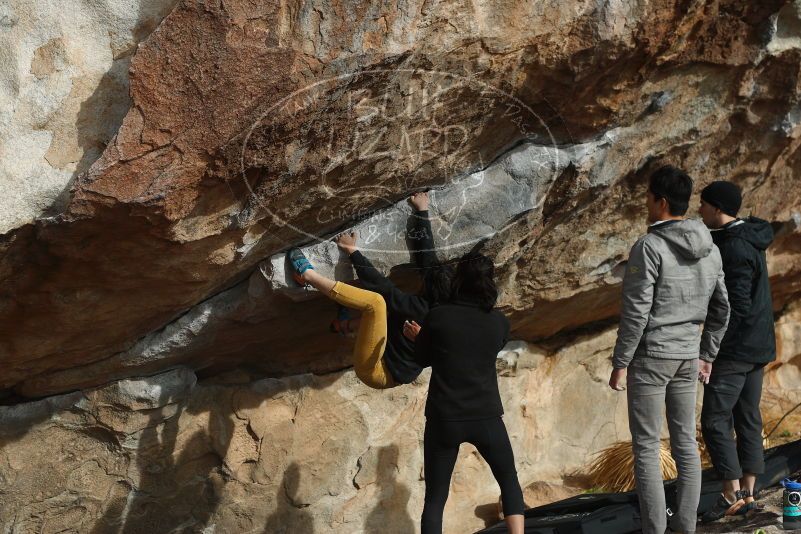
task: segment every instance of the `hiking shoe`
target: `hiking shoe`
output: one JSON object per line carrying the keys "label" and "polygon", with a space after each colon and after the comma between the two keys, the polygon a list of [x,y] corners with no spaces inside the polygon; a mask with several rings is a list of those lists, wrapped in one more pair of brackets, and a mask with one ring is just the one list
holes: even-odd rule
{"label": "hiking shoe", "polygon": [[739,495],[739,490],[736,494],[737,499],[732,503],[726,500],[725,496],[721,494],[713,506],[701,516],[701,522],[706,523],[716,521],[726,516],[729,516],[734,514],[745,505],[744,501]]}
{"label": "hiking shoe", "polygon": [[763,506],[756,502],[755,497],[747,490],[741,490],[737,492],[738,498],[743,499],[745,504],[740,508],[736,511],[734,515],[743,516],[748,514],[749,512],[762,510]]}
{"label": "hiking shoe", "polygon": [[292,248],[287,253],[287,259],[292,269],[292,276],[295,282],[302,287],[308,286],[308,284],[301,275],[307,270],[314,268],[308,259],[299,248]]}

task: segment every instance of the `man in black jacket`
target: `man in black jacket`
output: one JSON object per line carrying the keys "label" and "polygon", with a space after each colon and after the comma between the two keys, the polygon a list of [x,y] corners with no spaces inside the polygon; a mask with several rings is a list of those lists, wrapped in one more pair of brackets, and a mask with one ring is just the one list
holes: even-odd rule
{"label": "man in black jacket", "polygon": [[432,230],[428,212],[429,196],[427,192],[420,192],[412,195],[409,200],[414,209],[408,234],[414,263],[422,275],[423,289],[421,294],[412,294],[401,291],[368,260],[357,248],[355,234],[344,234],[338,237],[337,244],[344,251],[348,253],[362,287],[380,294],[384,297],[387,308],[387,340],[384,356],[385,363],[396,384],[405,384],[413,382],[424,369],[414,360],[415,344],[403,335],[403,327],[406,320],[421,323],[431,307],[443,302],[450,297],[450,282],[453,275],[452,267],[439,264],[435,253]]}
{"label": "man in black jacket", "polygon": [[776,348],[771,294],[766,262],[766,250],[773,240],[773,232],[769,223],[754,217],[738,220],[737,215],[741,205],[741,191],[731,182],[716,181],[702,191],[700,213],[705,224],[712,230],[713,240],[720,250],[731,309],[729,325],[712,368],[709,383],[705,387],[701,420],[703,436],[713,464],[724,481],[724,491],[715,506],[702,517],[702,521],[714,521],[726,515],[743,514],[756,507],[753,496],[756,476],[764,472],[764,456],[762,440],[762,422],[759,406],[761,396],[764,366],[776,358]]}

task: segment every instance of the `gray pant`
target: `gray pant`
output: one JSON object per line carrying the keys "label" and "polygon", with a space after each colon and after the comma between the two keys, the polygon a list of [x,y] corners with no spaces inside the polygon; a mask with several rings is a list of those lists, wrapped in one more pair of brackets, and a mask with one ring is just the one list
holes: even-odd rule
{"label": "gray pant", "polygon": [[660,437],[663,424],[662,407],[666,409],[672,455],[676,463],[678,472],[677,495],[677,507],[671,520],[671,529],[687,533],[695,533],[701,482],[701,464],[696,438],[695,406],[698,377],[698,360],[674,360],[636,356],[630,364],[627,375],[627,393],[629,416],[629,425],[632,437],[635,463],[635,479],[639,498],[643,534],[664,534],[667,526],[665,495],[659,460]]}

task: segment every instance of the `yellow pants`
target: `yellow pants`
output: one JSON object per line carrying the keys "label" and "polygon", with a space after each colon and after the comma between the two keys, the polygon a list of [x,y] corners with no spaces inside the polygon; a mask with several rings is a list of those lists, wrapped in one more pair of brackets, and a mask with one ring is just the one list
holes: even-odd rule
{"label": "yellow pants", "polygon": [[353,357],[354,366],[357,377],[368,386],[377,389],[383,389],[390,388],[396,385],[386,366],[383,356],[387,338],[387,320],[386,303],[380,294],[345,284],[337,281],[329,294],[338,303],[346,307],[361,310],[361,318],[356,340]]}

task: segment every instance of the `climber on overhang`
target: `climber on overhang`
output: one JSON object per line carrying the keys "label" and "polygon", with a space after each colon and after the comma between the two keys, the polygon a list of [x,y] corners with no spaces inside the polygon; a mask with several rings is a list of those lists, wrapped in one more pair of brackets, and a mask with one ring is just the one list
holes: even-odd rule
{"label": "climber on overhang", "polygon": [[420,295],[403,292],[375,268],[369,260],[358,250],[356,233],[341,234],[336,240],[337,245],[348,254],[363,288],[357,287],[329,279],[317,273],[300,249],[294,248],[288,252],[288,258],[293,269],[293,276],[299,285],[310,285],[345,308],[353,308],[361,311],[353,358],[356,375],[368,386],[378,389],[385,389],[412,382],[424,369],[414,360],[414,343],[403,336],[404,321],[421,321],[432,307],[449,300],[453,273],[451,266],[440,264],[436,257],[428,212],[429,198],[426,192],[412,194],[409,200],[415,210],[410,238],[413,258],[423,277],[423,289]]}

